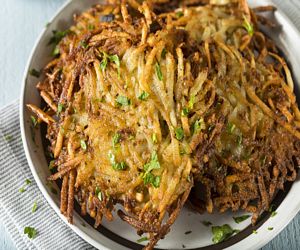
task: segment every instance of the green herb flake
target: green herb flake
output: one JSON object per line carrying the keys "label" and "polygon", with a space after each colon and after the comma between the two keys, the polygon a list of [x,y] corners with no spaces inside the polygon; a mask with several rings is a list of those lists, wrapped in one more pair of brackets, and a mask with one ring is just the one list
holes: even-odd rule
{"label": "green herb flake", "polygon": [[116,148],[119,144],[121,140],[121,134],[120,133],[116,133],[113,135],[112,142],[113,148]]}
{"label": "green herb flake", "polygon": [[88,24],[87,28],[89,29],[87,30],[91,30],[90,31],[95,29],[95,26],[92,24]]}
{"label": "green herb flake", "polygon": [[150,172],[145,174],[144,174],[143,178],[144,182],[145,185],[150,184],[154,187],[157,188],[160,186],[161,178],[160,176],[155,176],[151,173]]}
{"label": "green herb flake", "polygon": [[253,36],[254,32],[254,28],[253,26],[246,17],[247,16],[243,16],[244,22],[243,21],[243,26],[246,30],[250,36]]}
{"label": "green herb flake", "polygon": [[56,57],[57,56],[61,53],[60,52],[59,46],[55,46],[55,47],[52,52],[52,56]]}
{"label": "green herb flake", "polygon": [[147,92],[143,91],[138,97],[139,100],[144,101],[149,97],[149,94]]}
{"label": "green herb flake", "polygon": [[24,187],[21,187],[19,190],[20,193],[22,193],[26,191]]}
{"label": "green herb flake", "polygon": [[64,107],[65,109],[64,104],[59,103],[58,105],[57,112],[58,117],[64,109]]}
{"label": "green herb flake", "polygon": [[126,170],[128,166],[127,165],[124,161],[120,162],[119,162],[112,165],[113,169],[116,170]]}
{"label": "green herb flake", "polygon": [[101,62],[100,65],[100,69],[103,71],[105,71],[106,68],[108,63],[107,58],[108,57],[104,57]]}
{"label": "green herb flake", "polygon": [[202,224],[207,227],[211,226],[213,224],[209,221],[204,221],[206,220],[202,221]]}
{"label": "green herb flake", "polygon": [[195,121],[195,122],[192,129],[194,134],[199,132],[207,128],[206,127],[206,126],[203,118],[198,119],[200,120]]}
{"label": "green herb flake", "polygon": [[160,164],[158,160],[158,156],[156,152],[154,150],[151,155],[150,162],[144,165],[143,170],[144,168],[145,173],[149,173],[154,169],[160,169]]}
{"label": "green herb flake", "polygon": [[233,218],[236,224],[237,223],[238,224],[246,220],[252,216],[250,215],[242,215],[244,216],[234,217]]}
{"label": "green herb flake", "polygon": [[84,40],[80,42],[80,46],[85,49],[87,49],[89,45],[88,44],[88,43]]}
{"label": "green herb flake", "polygon": [[27,179],[25,181],[26,186],[27,185],[28,185],[32,183],[31,180]]}
{"label": "green herb flake", "polygon": [[99,187],[96,187],[95,192],[96,195],[100,201],[103,201],[103,198],[102,193]]}
{"label": "green herb flake", "polygon": [[183,108],[181,112],[181,116],[185,116],[184,117],[188,116],[190,111],[189,112],[189,108]]}
{"label": "green herb flake", "polygon": [[140,243],[145,241],[148,241],[149,240],[148,237],[143,237],[139,239],[138,238],[137,243]]}
{"label": "green herb flake", "polygon": [[37,119],[33,116],[31,116],[31,120],[33,127],[36,127],[38,123]]}
{"label": "green herb flake", "polygon": [[11,141],[13,138],[13,136],[9,135],[5,135],[4,137],[7,142]]}
{"label": "green herb flake", "polygon": [[57,31],[55,30],[51,32],[53,33],[53,35],[49,41],[48,45],[55,44],[53,45],[57,45],[69,32],[70,34],[70,30],[61,31]]}
{"label": "green herb flake", "polygon": [[49,170],[52,170],[55,166],[55,160],[51,160],[49,163],[49,167],[48,165]]}
{"label": "green herb flake", "polygon": [[161,58],[165,59],[166,58],[166,54],[167,52],[166,48],[163,48],[163,49],[161,53]]}
{"label": "green herb flake", "polygon": [[228,133],[232,134],[236,127],[235,124],[234,124],[230,122],[227,124],[227,129]]}
{"label": "green herb flake", "polygon": [[83,150],[86,151],[87,149],[87,145],[85,141],[86,140],[81,139],[80,141],[80,145]]}
{"label": "green herb flake", "polygon": [[175,129],[175,135],[176,139],[180,141],[183,140],[184,136],[184,133],[183,128],[179,127]]}
{"label": "green herb flake", "polygon": [[153,133],[151,137],[153,143],[156,144],[158,141],[156,133]]}
{"label": "green herb flake", "polygon": [[195,102],[195,97],[193,94],[190,98],[189,102],[188,103],[188,107],[190,110],[193,109]]}
{"label": "green herb flake", "polygon": [[258,232],[255,230],[252,231],[253,234],[257,234]]}
{"label": "green herb flake", "polygon": [[213,240],[212,238],[213,243],[217,244],[218,243],[222,242],[231,237],[236,231],[231,228],[230,225],[226,224],[225,224],[221,226],[213,226],[212,228]]}
{"label": "green herb flake", "polygon": [[24,234],[28,234],[27,235],[29,239],[33,239],[35,238],[37,234],[37,230],[35,228],[31,227],[25,227],[24,230]]}
{"label": "green herb flake", "polygon": [[275,228],[272,227],[268,227],[268,230],[271,231]]}
{"label": "green herb flake", "polygon": [[128,167],[126,163],[124,162],[116,162],[115,155],[111,152],[109,152],[108,157],[112,166],[114,170],[124,170]]}
{"label": "green herb flake", "polygon": [[177,13],[176,11],[176,17],[180,18],[180,17],[184,16],[184,13],[182,11],[178,11]]}
{"label": "green herb flake", "polygon": [[270,213],[274,211],[275,211],[275,205],[273,204],[271,204],[268,210],[269,213],[270,211]]}
{"label": "green herb flake", "polygon": [[131,100],[125,96],[121,96],[119,95],[116,99],[117,104],[120,106],[129,106],[131,104]]}
{"label": "green herb flake", "polygon": [[161,81],[163,80],[163,76],[160,65],[158,62],[156,62],[155,67],[156,74],[157,78]]}
{"label": "green herb flake", "polygon": [[150,172],[155,169],[160,169],[160,164],[158,160],[158,156],[156,152],[154,152],[156,151],[152,152],[150,162],[145,164],[143,168],[145,172],[144,173],[142,176],[143,180],[144,180],[144,184],[151,184],[156,188],[158,188],[160,186],[161,178],[160,176],[155,176]]}
{"label": "green herb flake", "polygon": [[35,201],[32,208],[32,213],[36,212],[38,207],[37,202]]}
{"label": "green herb flake", "polygon": [[118,55],[116,54],[114,55],[109,56],[109,59],[110,61],[115,63],[117,67],[118,75],[119,78],[120,76],[120,60]]}
{"label": "green herb flake", "polygon": [[41,72],[33,68],[33,70],[32,68],[29,72],[30,75],[35,77],[38,78],[40,77],[41,73]]}
{"label": "green herb flake", "polygon": [[277,215],[277,213],[278,212],[274,211],[271,213],[271,217],[273,217]]}

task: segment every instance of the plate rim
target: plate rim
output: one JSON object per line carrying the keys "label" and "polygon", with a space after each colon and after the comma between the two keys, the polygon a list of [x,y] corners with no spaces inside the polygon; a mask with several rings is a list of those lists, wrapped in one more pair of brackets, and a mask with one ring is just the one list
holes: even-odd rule
{"label": "plate rim", "polygon": [[[53,200],[53,199],[49,194],[39,176],[36,165],[32,159],[30,153],[31,150],[27,143],[27,134],[25,130],[26,122],[24,118],[25,116],[25,91],[27,83],[28,72],[36,50],[41,40],[47,31],[48,27],[44,27],[37,38],[27,60],[22,79],[22,83],[21,90],[19,108],[19,121],[20,125],[22,142],[28,164],[38,187],[49,204],[63,222],[75,232],[80,237],[85,241],[98,249],[108,250],[111,249],[129,249],[125,247],[99,233],[99,237],[103,239],[105,238],[111,246],[105,246],[104,243],[94,239],[89,234],[85,232],[77,225],[73,225],[68,222],[64,215],[62,215],[59,208]],[[288,200],[293,200],[293,191],[297,185],[300,186],[300,182],[295,181],[292,186],[291,189],[277,209],[278,214],[277,215],[276,225],[271,233],[265,232],[268,227],[275,226],[271,224],[271,218],[267,219],[264,224],[257,229],[258,234],[251,234],[237,243],[226,248],[231,250],[238,249],[259,249],[265,245],[273,239],[287,226],[300,210],[300,197],[296,203],[288,214],[285,210],[283,206]],[[300,42],[300,32],[284,12],[279,7],[274,15],[280,17],[297,36]],[[55,13],[49,21],[51,24],[61,13],[62,15],[64,11],[74,0],[67,0]],[[75,211],[74,215],[75,219],[80,216]],[[262,240],[260,233],[265,237]],[[262,5],[269,1],[263,1]],[[271,3],[275,6],[275,2]],[[299,86],[300,88],[300,81]]]}

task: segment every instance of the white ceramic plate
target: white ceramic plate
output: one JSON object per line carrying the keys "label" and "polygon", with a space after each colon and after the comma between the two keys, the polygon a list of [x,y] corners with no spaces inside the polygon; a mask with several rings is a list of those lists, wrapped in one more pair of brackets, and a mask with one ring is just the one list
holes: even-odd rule
{"label": "white ceramic plate", "polygon": [[[36,144],[32,142],[30,123],[30,112],[26,109],[25,104],[32,103],[38,106],[42,103],[38,92],[35,87],[38,80],[28,74],[29,68],[41,69],[50,61],[51,48],[47,44],[52,34],[52,30],[66,30],[72,23],[72,17],[74,13],[79,13],[87,9],[95,3],[100,3],[100,0],[74,0],[66,3],[52,20],[50,25],[43,31],[36,44],[31,55],[25,72],[20,107],[20,120],[23,144],[30,168],[37,183],[44,196],[52,207],[63,220],[80,236],[85,240],[97,248],[102,249],[139,249],[143,247],[136,242],[139,237],[131,227],[116,216],[114,221],[110,223],[104,221],[102,226],[98,231],[88,224],[94,223],[89,217],[83,218],[75,212],[74,225],[68,224],[65,218],[59,211],[59,197],[51,192],[47,184],[46,178],[50,175],[44,151],[40,131],[36,131]],[[180,216],[172,227],[170,232],[164,240],[159,241],[157,248],[164,249],[181,249],[185,247],[187,249],[257,249],[263,246],[278,234],[292,219],[296,215],[300,208],[300,197],[297,190],[300,190],[299,177],[296,182],[284,192],[280,192],[275,201],[277,208],[277,216],[270,218],[267,213],[260,223],[254,228],[250,226],[250,219],[247,220],[240,224],[236,224],[232,217],[241,215],[246,213],[231,213],[207,215],[209,214],[200,215],[186,208],[183,209]],[[276,43],[288,60],[293,69],[300,69],[300,52],[297,47],[300,43],[300,35],[293,25],[280,11],[277,11],[273,17],[282,26],[275,31],[264,30]],[[226,223],[237,229],[242,231],[225,242],[216,245],[212,245],[212,238],[211,229],[201,223],[206,220],[210,221],[215,225],[222,225]],[[294,70],[294,77],[297,86],[296,89],[297,95],[299,93],[300,71]],[[249,0],[250,6],[254,6],[258,1]],[[259,1],[260,5],[270,3],[265,1]],[[88,222],[86,228],[82,225],[84,221]],[[258,234],[252,234],[253,229],[257,230]],[[274,227],[272,231],[267,230],[268,227]],[[188,230],[192,232],[187,234]]]}

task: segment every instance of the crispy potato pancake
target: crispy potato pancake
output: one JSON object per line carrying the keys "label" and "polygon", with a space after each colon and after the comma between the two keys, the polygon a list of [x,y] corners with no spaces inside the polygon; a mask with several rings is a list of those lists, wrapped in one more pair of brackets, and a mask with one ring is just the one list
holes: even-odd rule
{"label": "crispy potato pancake", "polygon": [[56,31],[50,42],[54,47],[53,54],[54,58],[44,69],[45,77],[37,86],[46,104],[45,110],[30,104],[28,108],[38,116],[39,120],[47,123],[47,138],[50,142],[49,150],[53,153],[56,171],[48,180],[62,179],[61,198],[61,210],[72,224],[74,199],[80,203],[82,215],[87,213],[95,219],[95,227],[99,226],[103,218],[112,221],[115,204],[121,204],[123,208],[117,215],[137,229],[138,234],[149,233],[149,243],[144,249],[152,249],[158,241],[167,234],[188,198],[196,210],[209,212],[244,209],[253,213],[252,222],[255,223],[259,215],[269,207],[278,190],[283,189],[285,181],[295,181],[300,158],[300,115],[293,90],[293,80],[284,59],[280,56],[273,42],[259,30],[259,25],[272,25],[260,12],[275,10],[269,6],[250,10],[245,0],[217,1],[141,1],[129,0],[125,1],[108,1],[103,5],[98,5],[74,17],[74,25],[65,31]]}

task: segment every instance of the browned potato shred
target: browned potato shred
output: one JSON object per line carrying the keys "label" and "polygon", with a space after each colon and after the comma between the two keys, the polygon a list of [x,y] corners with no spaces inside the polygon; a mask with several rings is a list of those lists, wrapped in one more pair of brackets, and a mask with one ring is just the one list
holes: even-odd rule
{"label": "browned potato shred", "polygon": [[[152,249],[160,238],[165,236],[188,198],[198,211],[220,211],[244,209],[254,214],[251,222],[255,223],[259,215],[269,207],[278,190],[284,188],[285,181],[294,181],[300,160],[300,115],[293,90],[294,86],[289,68],[271,40],[258,30],[259,22],[268,25],[269,21],[257,15],[264,11],[274,11],[274,7],[266,6],[250,10],[245,0],[177,1],[116,1],[110,0],[104,5],[98,5],[75,17],[75,23],[56,47],[60,54],[45,67],[45,79],[37,86],[48,108],[44,110],[28,103],[28,108],[47,124],[50,149],[56,158],[57,170],[48,180],[63,178],[61,193],[61,210],[72,224],[74,199],[81,204],[82,214],[89,213],[95,220],[95,227],[99,226],[103,218],[113,220],[112,213],[117,202],[123,206],[124,211],[118,211],[119,216],[138,230],[138,234],[149,233],[151,239],[145,249]],[[168,213],[168,219],[163,222]]]}

